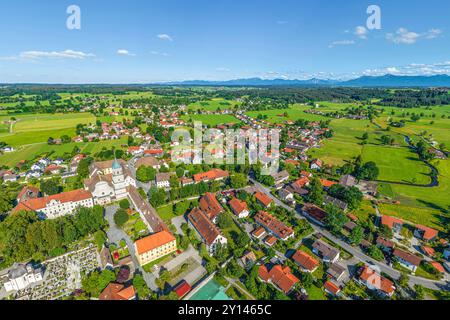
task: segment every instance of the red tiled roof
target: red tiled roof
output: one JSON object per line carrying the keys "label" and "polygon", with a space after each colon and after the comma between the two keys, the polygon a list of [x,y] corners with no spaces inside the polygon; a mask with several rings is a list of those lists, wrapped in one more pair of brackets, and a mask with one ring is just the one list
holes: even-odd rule
{"label": "red tiled roof", "polygon": [[266,230],[262,227],[258,227],[260,228],[255,229],[252,233],[253,236],[257,238],[260,238],[264,233],[265,235]]}
{"label": "red tiled roof", "polygon": [[368,285],[373,287],[384,292],[385,293],[390,295],[395,290],[394,285],[394,283],[387,279],[383,277],[367,266],[365,266],[360,276],[360,279],[367,283]]}
{"label": "red tiled roof", "polygon": [[216,240],[219,235],[221,235],[220,231],[214,224],[205,214],[205,213],[198,208],[194,208],[188,215],[189,220],[195,228],[200,234],[207,244],[210,245]]}
{"label": "red tiled roof", "polygon": [[248,211],[248,208],[247,203],[236,198],[233,198],[230,202],[229,200],[229,204],[231,208],[236,215],[238,215],[244,211]]}
{"label": "red tiled roof", "polygon": [[184,280],[180,283],[180,284],[173,289],[173,290],[177,295],[180,299],[182,298],[192,289],[190,285]]}
{"label": "red tiled roof", "polygon": [[337,295],[341,290],[338,285],[337,285],[331,281],[329,281],[329,280],[325,282],[324,287],[327,291],[335,295]]}
{"label": "red tiled roof", "polygon": [[398,224],[403,225],[403,220],[390,216],[383,215],[381,218],[381,224],[386,226],[390,228],[391,230],[394,226],[394,224]]}
{"label": "red tiled roof", "polygon": [[330,187],[336,184],[339,184],[336,182],[324,179],[320,179],[320,181],[322,185],[322,186],[326,187]]}
{"label": "red tiled roof", "polygon": [[416,228],[422,231],[423,231],[423,236],[422,236],[424,240],[431,240],[438,236],[438,231],[434,229],[421,225],[416,225]]}
{"label": "red tiled roof", "polygon": [[428,246],[424,246],[423,245],[422,250],[427,256],[432,257],[435,255],[435,250],[432,248]]}
{"label": "red tiled roof", "polygon": [[38,188],[31,186],[25,186],[25,188],[24,186],[19,194],[18,193],[17,199],[21,199],[27,194],[39,194],[40,190]]}
{"label": "red tiled roof", "polygon": [[419,266],[422,260],[422,258],[412,254],[399,249],[395,249],[393,253],[394,256],[398,257],[407,262],[415,266]]}
{"label": "red tiled roof", "polygon": [[265,228],[269,230],[275,235],[281,239],[283,239],[283,240],[287,238],[293,234],[293,229],[287,226],[282,222],[277,219],[273,216],[266,212],[262,211],[260,211],[254,218],[256,222],[263,226]]}
{"label": "red tiled roof", "polygon": [[299,179],[294,182],[293,181],[293,185],[298,187],[301,188],[302,188],[310,183],[310,181],[308,177],[303,177]]}
{"label": "red tiled roof", "polygon": [[273,246],[277,241],[277,239],[273,236],[269,236],[271,235],[267,236],[264,240],[264,243],[269,246]]}
{"label": "red tiled roof", "polygon": [[287,294],[291,291],[295,284],[299,283],[299,279],[294,276],[291,272],[290,267],[284,267],[280,265],[276,265],[272,267],[269,272],[266,266],[263,265],[259,267],[258,273],[259,271],[259,276],[263,281],[267,282],[271,282],[273,283]]}
{"label": "red tiled roof", "polygon": [[288,159],[284,162],[287,164],[294,164],[292,165],[296,166],[300,165],[300,162],[296,160]]}
{"label": "red tiled roof", "polygon": [[229,173],[226,171],[218,169],[213,169],[207,172],[195,174],[193,175],[195,182],[207,181],[214,180],[227,177],[229,176]]}
{"label": "red tiled roof", "polygon": [[155,155],[162,154],[164,153],[163,149],[153,149],[149,150],[145,150],[144,153],[146,155]]}
{"label": "red tiled roof", "polygon": [[430,265],[434,267],[437,271],[441,273],[445,273],[445,270],[443,266],[439,263],[435,261],[431,261],[433,262],[430,262]]}
{"label": "red tiled roof", "polygon": [[214,220],[218,215],[224,211],[224,210],[217,200],[214,194],[210,193],[206,193],[200,200],[199,202],[199,206],[202,211],[211,219]]}
{"label": "red tiled roof", "polygon": [[298,249],[292,257],[293,260],[302,267],[312,272],[315,269],[319,266],[319,262],[314,258],[305,252]]}
{"label": "red tiled roof", "polygon": [[167,231],[163,231],[156,233],[141,239],[135,242],[136,248],[139,255],[140,255],[147,252],[162,246],[166,244],[176,240],[174,236],[170,233]]}
{"label": "red tiled roof", "polygon": [[325,222],[326,216],[327,218],[327,212],[315,205],[310,203],[306,203],[303,207],[302,210],[312,218],[320,222]]}
{"label": "red tiled roof", "polygon": [[37,211],[42,209],[46,207],[48,203],[54,200],[58,201],[62,203],[72,202],[76,202],[92,198],[92,194],[90,192],[83,189],[75,190],[54,195],[41,198],[31,199],[25,201],[20,203],[13,210],[13,212],[17,212],[22,210],[29,211]]}
{"label": "red tiled roof", "polygon": [[135,297],[135,290],[133,286],[129,286],[126,289],[124,285],[116,283],[110,283],[103,291],[99,296],[99,300],[130,300]]}
{"label": "red tiled roof", "polygon": [[268,207],[273,201],[272,199],[265,194],[259,191],[255,193],[255,198],[266,207]]}

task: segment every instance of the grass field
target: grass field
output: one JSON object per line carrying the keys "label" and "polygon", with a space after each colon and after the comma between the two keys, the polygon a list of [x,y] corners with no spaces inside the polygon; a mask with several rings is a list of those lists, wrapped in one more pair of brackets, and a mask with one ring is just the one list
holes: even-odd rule
{"label": "grass field", "polygon": [[219,108],[222,110],[227,109],[231,109],[239,105],[240,103],[236,101],[231,101],[223,99],[214,99],[207,101],[202,101],[193,103],[188,106],[188,109],[192,110],[196,110],[215,111],[219,109]]}
{"label": "grass field", "polygon": [[199,121],[203,123],[203,125],[216,126],[220,124],[229,124],[231,123],[238,124],[242,122],[233,116],[229,115],[206,115],[200,114],[202,115],[193,114],[195,115],[188,115],[182,116],[182,119],[186,121]]}
{"label": "grass field", "polygon": [[[287,109],[282,109],[259,111],[252,111],[245,113],[252,118],[256,118],[260,115],[264,115],[268,117],[266,121],[276,124],[277,123],[282,123],[288,120],[295,121],[301,119],[309,121],[317,121],[330,119],[322,116],[307,113],[303,112],[311,107],[308,106],[298,105],[294,105]],[[287,117],[281,116],[285,113],[289,114]]]}

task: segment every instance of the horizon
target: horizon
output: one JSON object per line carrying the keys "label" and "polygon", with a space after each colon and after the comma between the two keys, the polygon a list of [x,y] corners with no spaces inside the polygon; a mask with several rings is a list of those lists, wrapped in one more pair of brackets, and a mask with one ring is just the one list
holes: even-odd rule
{"label": "horizon", "polygon": [[[426,3],[401,0],[394,3],[384,0],[374,3],[379,9],[379,26],[371,26],[371,1],[355,0],[338,3],[321,0],[316,2],[285,0],[283,4],[270,0],[263,3],[253,0],[241,4],[198,0],[188,4],[181,1],[149,1],[135,0],[126,4],[102,1],[91,2],[84,0],[59,2],[19,0],[9,2],[0,13],[0,24],[3,28],[3,41],[0,45],[0,83],[129,84],[163,83],[200,80],[209,81],[222,81],[253,78],[295,80],[347,80],[365,76],[379,76],[389,74],[400,76],[426,76],[450,74],[449,42],[445,39],[450,25],[445,14],[450,8],[450,4],[435,0]],[[416,19],[419,12],[422,20]]]}

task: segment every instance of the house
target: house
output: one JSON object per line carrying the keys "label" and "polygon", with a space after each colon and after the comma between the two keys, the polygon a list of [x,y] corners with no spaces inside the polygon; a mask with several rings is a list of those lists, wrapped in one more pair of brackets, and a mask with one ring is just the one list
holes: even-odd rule
{"label": "house", "polygon": [[30,264],[22,264],[14,263],[14,265],[10,268],[8,272],[4,283],[4,287],[6,292],[23,290],[24,289],[35,283],[43,280],[44,272],[42,268],[38,268]]}
{"label": "house", "polygon": [[72,172],[76,172],[79,164],[85,157],[85,155],[83,154],[79,154],[75,156],[74,156],[71,161],[70,163],[69,170]]}
{"label": "house", "polygon": [[299,189],[304,188],[304,187],[309,185],[310,181],[311,180],[307,177],[305,176],[301,178],[292,183],[291,186],[292,187],[295,189]]}
{"label": "house", "polygon": [[45,168],[44,172],[47,173],[55,174],[59,174],[64,168],[58,165],[55,164],[51,164]]}
{"label": "house", "polygon": [[400,233],[401,230],[403,225],[403,220],[390,216],[383,215],[381,218],[381,225],[383,225],[387,227],[395,233]]}
{"label": "house", "polygon": [[380,236],[379,236],[376,241],[377,245],[384,251],[388,253],[389,253],[394,249],[395,245],[395,243]]}
{"label": "house", "polygon": [[332,263],[328,268],[327,271],[328,276],[337,281],[341,281],[345,274],[346,269],[342,266],[336,263]]}
{"label": "house", "polygon": [[307,203],[302,207],[302,211],[304,215],[315,223],[321,226],[325,226],[326,225],[326,221],[327,213],[322,209],[315,205],[311,203]]}
{"label": "house", "polygon": [[326,195],[324,197],[324,204],[326,205],[330,204],[338,208],[343,211],[347,211],[348,207],[348,204],[345,202],[336,198]]}
{"label": "house", "polygon": [[142,155],[144,151],[142,147],[136,146],[130,146],[129,148],[128,146],[127,153],[133,156],[135,156]]}
{"label": "house", "polygon": [[93,198],[90,192],[83,189],[75,190],[41,198],[30,199],[19,203],[13,210],[13,212],[26,211],[33,211],[48,219],[52,219],[71,214],[73,214],[78,208],[83,207],[92,208],[94,204]]}
{"label": "house", "polygon": [[290,268],[286,266],[277,265],[273,266],[269,269],[266,265],[259,266],[258,274],[261,281],[272,284],[286,294],[288,294],[293,290],[295,286],[300,280],[294,276],[291,272]]}
{"label": "house", "polygon": [[375,291],[380,295],[386,297],[391,297],[395,291],[394,283],[393,282],[377,273],[368,266],[364,266],[362,270],[358,279],[358,282],[365,286],[370,290]]}
{"label": "house", "polygon": [[256,256],[253,251],[246,251],[242,257],[239,260],[244,268],[244,269],[248,270],[252,268],[256,262],[257,260]]}
{"label": "house", "polygon": [[294,205],[295,204],[294,195],[291,191],[286,188],[284,188],[278,191],[278,196],[284,201],[292,205]]}
{"label": "house", "polygon": [[422,245],[421,250],[426,256],[431,257],[431,258],[435,256],[435,250],[431,247],[427,246],[423,246]]}
{"label": "house", "polygon": [[18,195],[16,201],[17,199],[17,203],[23,202],[31,199],[35,199],[39,197],[40,195],[40,191],[38,188],[31,186],[24,186]]}
{"label": "house", "polygon": [[264,240],[264,244],[265,244],[269,247],[273,247],[276,243],[277,242],[277,238],[271,235],[267,235],[267,236]]}
{"label": "house", "polygon": [[207,193],[200,199],[199,203],[199,207],[213,223],[217,223],[218,221],[218,217],[222,212],[223,214],[224,210],[217,200],[215,195],[212,193]]}
{"label": "house", "polygon": [[378,184],[375,182],[373,182],[361,180],[357,186],[356,186],[363,194],[367,196],[374,197],[377,195],[378,191],[377,192]]}
{"label": "house", "polygon": [[255,197],[258,203],[259,203],[266,208],[270,208],[273,203],[273,200],[268,196],[264,193],[259,191],[255,193]]}
{"label": "house", "polygon": [[445,269],[444,269],[443,265],[438,262],[434,261],[432,261],[428,263],[430,264],[430,265],[441,274],[444,274],[445,273]]}
{"label": "house", "polygon": [[114,270],[114,263],[112,259],[110,250],[106,247],[103,247],[99,254],[100,255],[101,267],[104,269]]}
{"label": "house", "polygon": [[163,188],[167,189],[170,188],[170,179],[173,174],[171,173],[157,173],[155,179],[155,181],[157,188]]}
{"label": "house", "polygon": [[3,181],[6,182],[16,182],[19,178],[19,176],[15,174],[9,173],[10,174],[5,174],[3,177]]}
{"label": "house", "polygon": [[412,254],[399,249],[395,249],[392,256],[396,257],[400,265],[410,270],[414,273],[420,265],[422,261],[422,258]]}
{"label": "house", "polygon": [[136,292],[134,287],[132,286],[126,287],[122,284],[116,283],[110,283],[102,292],[99,297],[99,300],[117,301],[118,300],[127,301],[132,300],[136,300]]}
{"label": "house", "polygon": [[280,172],[279,172],[271,175],[274,179],[275,186],[278,186],[289,180],[289,173],[285,170]]}
{"label": "house", "polygon": [[135,251],[139,262],[141,266],[145,265],[160,258],[176,251],[177,249],[176,239],[170,232],[163,230],[165,231],[158,232],[139,240],[134,243]]}
{"label": "house", "polygon": [[136,160],[135,164],[135,168],[139,168],[142,166],[146,167],[150,167],[156,170],[158,170],[162,167],[161,166],[159,162],[156,158],[150,157],[144,157],[137,160]]}
{"label": "house", "polygon": [[257,223],[264,228],[270,233],[280,239],[284,241],[294,237],[294,230],[283,223],[273,216],[266,212],[261,211],[256,214],[254,218],[256,223]]}
{"label": "house", "polygon": [[353,187],[357,185],[357,182],[355,177],[351,175],[345,175],[340,178],[339,184],[345,187]]}
{"label": "house", "polygon": [[240,200],[236,198],[232,198],[234,199],[230,200],[228,204],[229,204],[233,213],[240,219],[248,217],[249,213],[249,210],[246,202]]}
{"label": "house", "polygon": [[317,255],[326,263],[330,263],[330,264],[334,263],[338,261],[340,257],[340,251],[337,249],[329,245],[321,240],[317,240],[313,243],[312,248],[313,246],[313,252]]}
{"label": "house", "polygon": [[173,290],[176,294],[180,300],[189,293],[192,289],[192,287],[184,280],[182,280]]}
{"label": "house", "polygon": [[194,184],[194,180],[190,178],[185,177],[181,177],[183,178],[180,178],[180,182],[183,187],[185,186],[192,185]]}
{"label": "house", "polygon": [[322,161],[318,159],[313,159],[315,160],[311,161],[310,165],[310,169],[313,170],[321,170],[323,165],[323,162]]}
{"label": "house", "polygon": [[262,238],[266,235],[266,230],[262,227],[260,227],[256,229],[252,232],[252,236],[257,239],[261,239]]}
{"label": "house", "polygon": [[320,179],[320,182],[325,189],[328,189],[334,185],[338,184],[337,182],[325,179]]}
{"label": "house", "polygon": [[208,251],[210,255],[213,255],[219,245],[227,245],[227,239],[222,235],[220,231],[216,226],[206,215],[203,211],[198,208],[194,208],[188,215],[188,219],[189,223],[197,232],[200,236],[202,240],[205,244]]}
{"label": "house", "polygon": [[144,156],[149,157],[158,157],[163,155],[164,154],[164,150],[160,148],[156,149],[152,149],[144,150]]}
{"label": "house", "polygon": [[423,240],[428,242],[433,240],[437,237],[439,232],[437,230],[421,225],[416,225],[416,230],[415,228],[414,235],[415,237]]}
{"label": "house", "polygon": [[305,252],[301,250],[297,250],[292,257],[292,259],[298,266],[302,272],[307,272],[311,273],[315,271],[319,266],[319,262],[314,258]]}
{"label": "house", "polygon": [[341,289],[338,285],[333,282],[329,280],[325,282],[324,285],[325,292],[333,296],[338,296],[341,291]]}
{"label": "house", "polygon": [[218,169],[213,169],[207,172],[195,174],[193,176],[195,183],[205,182],[216,181],[220,181],[228,177],[229,173],[226,171]]}
{"label": "house", "polygon": [[351,233],[358,225],[354,222],[353,221],[349,221],[344,224],[343,229],[349,233]]}

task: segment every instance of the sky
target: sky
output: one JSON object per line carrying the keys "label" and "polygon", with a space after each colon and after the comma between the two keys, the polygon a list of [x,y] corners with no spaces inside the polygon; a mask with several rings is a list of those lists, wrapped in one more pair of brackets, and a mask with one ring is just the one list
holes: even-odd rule
{"label": "sky", "polygon": [[[188,80],[222,80],[257,77],[271,79],[275,78],[298,79],[347,79],[365,75],[395,74],[400,75],[421,75],[450,74],[450,1],[442,0],[250,0],[50,0],[2,0],[0,4],[0,83],[146,83]],[[370,15],[366,12],[370,5],[379,6],[381,14],[381,28],[370,30],[367,21]],[[80,9],[80,29],[69,29],[66,24],[71,15],[66,12],[72,4]]]}

